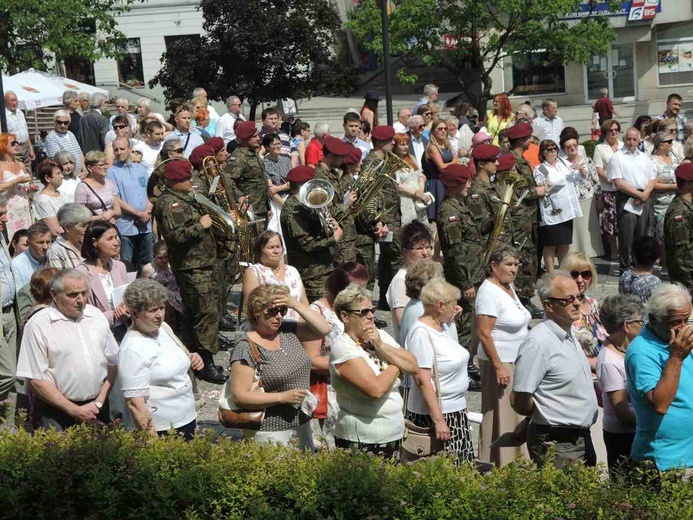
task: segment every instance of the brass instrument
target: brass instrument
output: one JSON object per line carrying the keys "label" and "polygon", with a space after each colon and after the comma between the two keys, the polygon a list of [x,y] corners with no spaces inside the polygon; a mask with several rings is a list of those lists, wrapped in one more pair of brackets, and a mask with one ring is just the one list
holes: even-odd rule
{"label": "brass instrument", "polygon": [[320,219],[326,237],[331,237],[334,233],[334,229],[330,222],[331,216],[328,209],[329,204],[332,202],[335,193],[334,188],[328,180],[320,178],[315,178],[304,183],[299,192],[298,198],[302,205],[310,208],[319,210]]}
{"label": "brass instrument", "polygon": [[191,192],[191,196],[194,202],[203,208],[201,212],[209,215],[212,221],[212,230],[217,249],[217,258],[222,260],[227,258],[236,251],[237,226],[234,220],[229,214],[216,204],[208,199],[198,192]]}
{"label": "brass instrument", "polygon": [[383,150],[384,158],[380,160],[376,160],[370,163],[367,168],[362,169],[352,189],[356,194],[356,201],[349,208],[349,213],[356,214],[370,206],[387,182],[393,182],[398,185],[400,185],[395,176],[396,172],[403,169],[410,169],[410,166],[403,160],[391,152]]}
{"label": "brass instrument", "polygon": [[484,251],[484,266],[488,263],[490,257],[497,246],[501,236],[503,234],[506,216],[516,189],[521,188],[526,186],[526,180],[514,170],[504,172],[499,172],[496,176],[496,184],[502,194],[501,201],[501,206],[496,218],[493,230],[489,236],[486,247]]}

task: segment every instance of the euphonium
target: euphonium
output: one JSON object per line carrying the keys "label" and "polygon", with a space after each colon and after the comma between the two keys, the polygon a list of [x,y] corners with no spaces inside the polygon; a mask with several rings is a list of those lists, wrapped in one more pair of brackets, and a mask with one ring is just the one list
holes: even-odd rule
{"label": "euphonium", "polygon": [[334,230],[330,222],[331,216],[327,208],[333,199],[335,194],[333,186],[328,180],[320,178],[315,178],[308,181],[301,187],[298,197],[301,204],[307,207],[319,210],[321,222],[326,236],[329,237],[334,234]]}
{"label": "euphonium", "polygon": [[353,214],[357,214],[367,207],[381,191],[383,186],[388,182],[393,182],[399,184],[395,176],[396,172],[403,169],[409,169],[410,167],[407,163],[393,153],[383,150],[384,158],[380,160],[376,160],[370,163],[366,169],[362,169],[352,189],[356,194],[356,200],[349,208],[349,212]]}
{"label": "euphonium", "polygon": [[235,221],[229,214],[216,204],[198,192],[192,192],[191,197],[197,204],[203,208],[201,212],[209,215],[212,220],[212,230],[217,248],[217,258],[222,259],[227,258],[236,251],[236,245],[237,229]]}
{"label": "euphonium", "polygon": [[496,183],[502,195],[500,200],[501,206],[495,220],[494,228],[489,236],[486,247],[484,251],[484,264],[486,265],[491,255],[497,246],[500,239],[504,231],[506,216],[516,189],[526,186],[526,180],[514,170],[504,172],[499,172],[496,176]]}

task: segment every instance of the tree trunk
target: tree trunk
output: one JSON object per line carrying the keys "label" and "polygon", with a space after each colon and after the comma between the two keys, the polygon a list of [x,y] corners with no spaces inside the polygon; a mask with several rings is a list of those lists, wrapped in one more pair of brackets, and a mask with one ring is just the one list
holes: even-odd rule
{"label": "tree trunk", "polygon": [[254,101],[250,101],[250,112],[248,118],[249,121],[255,121],[256,117],[256,114],[258,103]]}

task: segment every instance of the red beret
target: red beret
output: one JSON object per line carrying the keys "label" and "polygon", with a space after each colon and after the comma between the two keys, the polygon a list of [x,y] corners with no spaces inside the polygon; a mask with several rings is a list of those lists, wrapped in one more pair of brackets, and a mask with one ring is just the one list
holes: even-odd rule
{"label": "red beret", "polygon": [[345,158],[342,164],[357,164],[361,162],[362,158],[362,152],[358,147],[352,146]]}
{"label": "red beret", "polygon": [[223,138],[219,137],[213,137],[209,139],[204,143],[214,149],[215,153],[218,153],[220,150],[225,148],[225,146]]}
{"label": "red beret", "polygon": [[513,154],[508,153],[508,154],[501,155],[498,159],[498,165],[496,171],[499,172],[504,172],[513,170],[515,167],[515,158]]}
{"label": "red beret", "polygon": [[389,141],[394,137],[395,131],[393,127],[385,125],[380,125],[382,126],[377,126],[372,129],[371,135],[373,139],[380,141]]}
{"label": "red beret", "polygon": [[305,182],[314,178],[315,177],[315,173],[314,169],[307,166],[298,166],[291,169],[286,176],[286,180],[297,183]]}
{"label": "red beret", "polygon": [[190,179],[192,176],[192,165],[187,159],[176,159],[167,163],[164,168],[164,178],[174,181],[184,181]]}
{"label": "red beret", "polygon": [[189,161],[195,168],[199,170],[201,168],[204,158],[210,156],[214,156],[215,152],[213,148],[209,146],[205,143],[194,148],[189,157]]}
{"label": "red beret", "polygon": [[532,135],[533,129],[531,123],[521,123],[514,125],[507,130],[506,134],[509,140],[516,140],[526,138]]}
{"label": "red beret", "polygon": [[480,145],[473,148],[472,155],[476,161],[489,161],[493,160],[497,158],[500,151],[500,147],[488,144],[486,145]]}
{"label": "red beret", "polygon": [[325,153],[330,153],[337,156],[346,156],[353,146],[345,142],[340,139],[330,136],[326,136],[324,140],[323,147]]}
{"label": "red beret", "polygon": [[257,130],[256,125],[254,121],[246,121],[236,126],[235,133],[237,137],[243,140],[247,140],[256,134]]}
{"label": "red beret", "polygon": [[677,179],[680,179],[684,181],[693,181],[693,163],[683,163],[678,166],[675,171],[675,175]]}
{"label": "red beret", "polygon": [[469,167],[461,164],[451,164],[444,169],[440,174],[439,179],[444,186],[451,186],[451,187],[464,185],[469,180],[472,178],[473,174]]}

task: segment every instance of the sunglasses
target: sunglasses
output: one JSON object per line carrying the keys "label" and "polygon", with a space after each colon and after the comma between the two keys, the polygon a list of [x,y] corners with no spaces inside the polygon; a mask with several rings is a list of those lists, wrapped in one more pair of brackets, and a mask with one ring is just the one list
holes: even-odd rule
{"label": "sunglasses", "polygon": [[56,124],[59,125],[65,125],[65,126],[70,124],[70,121],[66,121],[56,120]]}
{"label": "sunglasses", "polygon": [[128,127],[128,125],[115,125],[113,126],[114,130],[118,130],[123,129]]}
{"label": "sunglasses", "polygon": [[420,130],[425,128],[425,125],[420,125],[416,128]]}
{"label": "sunglasses", "polygon": [[640,325],[642,325],[644,324],[644,320],[640,319],[638,320],[626,320],[625,323],[636,323]]}
{"label": "sunglasses", "polygon": [[564,306],[572,304],[577,300],[577,301],[582,302],[584,298],[584,294],[580,294],[575,296],[571,296],[567,298],[557,298],[551,297],[546,299],[559,302]]}
{"label": "sunglasses", "polygon": [[376,311],[378,307],[372,307],[360,309],[351,309],[346,311],[349,313],[359,314],[361,318],[366,318],[369,314],[373,314],[375,316]]}
{"label": "sunglasses", "polygon": [[286,315],[288,311],[288,307],[286,306],[282,306],[280,307],[272,307],[265,310],[264,313],[266,316],[271,318],[276,316],[280,313],[282,317]]}
{"label": "sunglasses", "polygon": [[666,131],[669,133],[677,133],[677,129],[670,129]]}
{"label": "sunglasses", "polygon": [[668,139],[670,140],[666,140],[660,141],[663,143],[671,144],[673,143],[673,139]]}
{"label": "sunglasses", "polygon": [[591,271],[589,270],[585,270],[583,271],[571,271],[570,273],[572,278],[577,279],[580,275],[583,279],[588,280],[586,279],[591,279],[593,275]]}
{"label": "sunglasses", "polygon": [[546,152],[557,152],[558,150],[558,148],[556,147],[549,147],[544,150]]}
{"label": "sunglasses", "polygon": [[18,146],[19,144],[19,142],[17,141],[12,141],[8,144],[10,144],[10,146]]}
{"label": "sunglasses", "polygon": [[620,131],[619,129],[611,129],[610,128],[609,133],[613,134],[617,134],[621,132]]}
{"label": "sunglasses", "polygon": [[177,149],[172,149],[172,151],[181,154],[183,154],[185,150],[185,148],[175,148]]}

